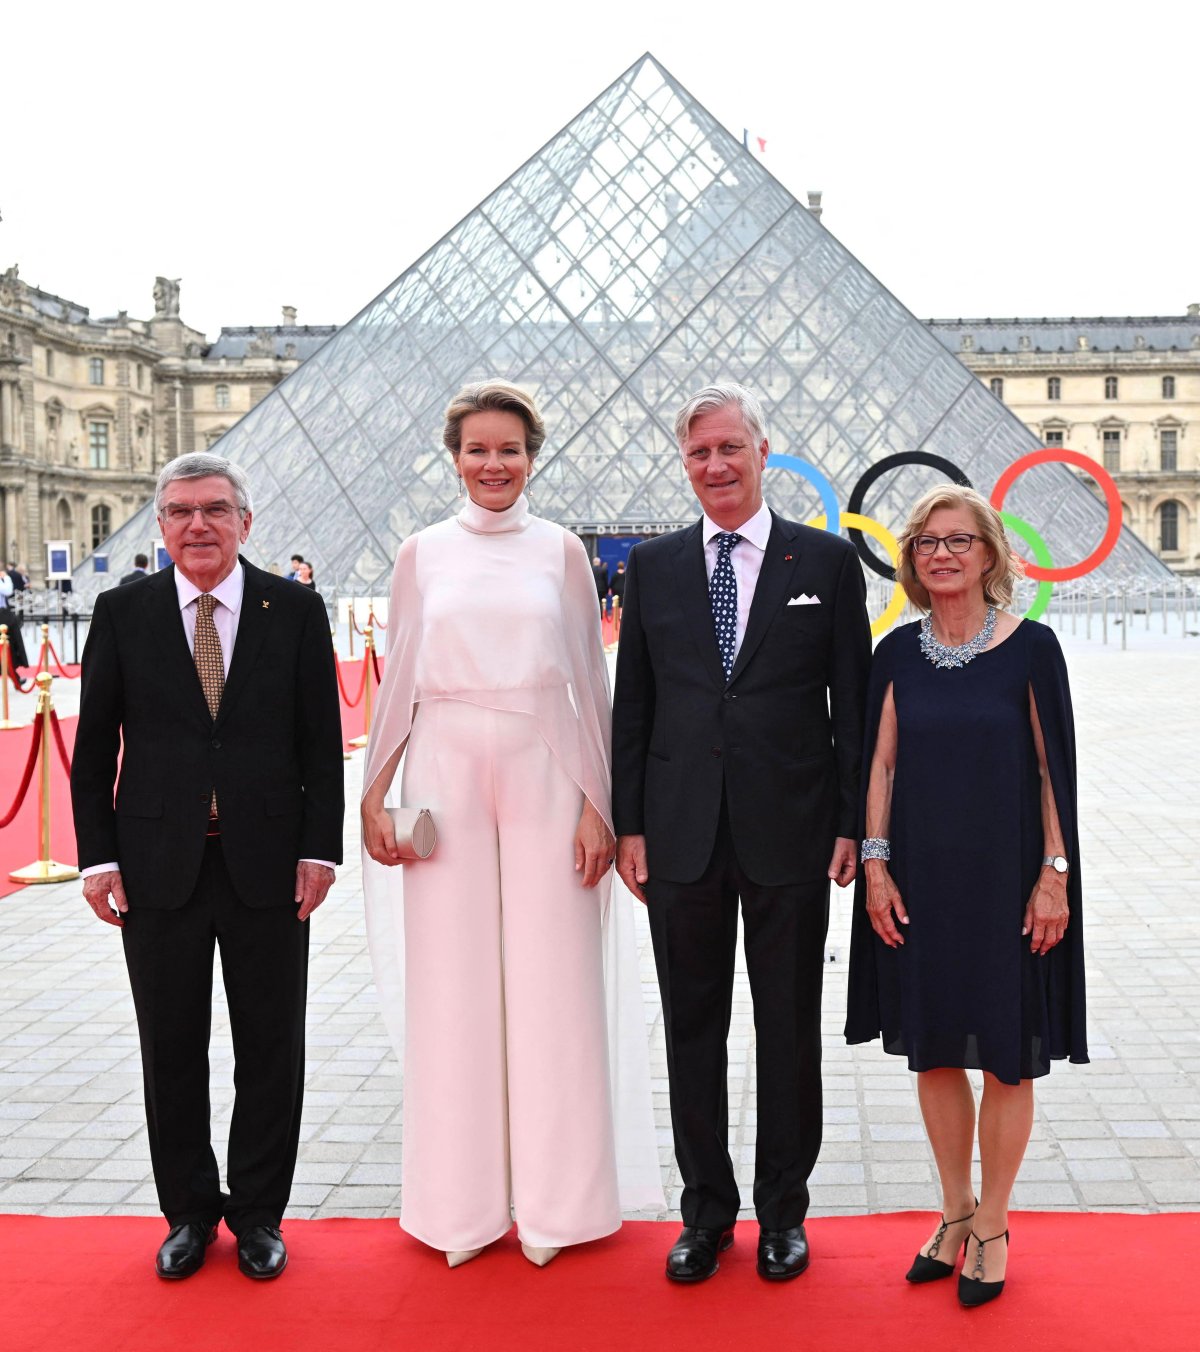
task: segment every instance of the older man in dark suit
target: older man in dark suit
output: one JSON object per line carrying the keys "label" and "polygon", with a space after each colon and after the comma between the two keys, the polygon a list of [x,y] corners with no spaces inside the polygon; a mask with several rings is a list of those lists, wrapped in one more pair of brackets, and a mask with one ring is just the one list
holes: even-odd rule
{"label": "older man in dark suit", "polygon": [[693,527],[635,545],[628,559],[614,705],[614,806],[618,872],[648,909],[664,1012],[675,1148],[683,1180],[683,1231],[667,1259],[669,1279],[698,1282],[717,1272],[719,1252],[730,1245],[741,1198],[727,1147],[726,1071],[739,901],[754,1008],[758,1086],[754,1202],[759,1222],[758,1271],[766,1280],[790,1280],[809,1264],[805,1222],[810,1175],[822,1140],[820,1001],[830,878],[845,886],[855,875],[857,799],[870,642],[862,569],[848,541],[777,517],[762,502],[762,475],[770,451],[759,401],[741,385],[725,384],[702,389],[680,412],[675,428],[687,475],[705,514]]}
{"label": "older man in dark suit", "polygon": [[[151,1153],[159,1200],[170,1229],[155,1262],[160,1277],[185,1278],[199,1269],[222,1217],[237,1238],[240,1269],[254,1279],[276,1278],[288,1260],[280,1226],[291,1188],[301,1120],[309,917],[325,898],[341,855],[343,799],[340,715],[328,619],[320,598],[263,572],[238,556],[252,521],[249,487],[241,470],[222,458],[202,453],[181,456],[162,469],[156,492],[157,515],[173,567],[99,595],[83,658],[79,722],[72,769],[74,817],[85,896],[98,918],[121,928],[140,1034]],[[219,943],[236,1061],[225,1194],[210,1140],[208,1055],[214,945]]]}

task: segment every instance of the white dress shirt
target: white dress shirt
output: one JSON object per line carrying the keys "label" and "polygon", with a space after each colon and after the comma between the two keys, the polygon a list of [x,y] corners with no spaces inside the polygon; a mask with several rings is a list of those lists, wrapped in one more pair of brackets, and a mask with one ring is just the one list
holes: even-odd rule
{"label": "white dress shirt", "polygon": [[[744,638],[749,614],[769,537],[772,523],[770,511],[764,501],[755,514],[735,531],[741,538],[729,555],[737,585],[737,611],[734,655],[735,659]],[[715,537],[725,531],[705,514],[702,518],[702,529],[706,570],[710,582],[718,557],[718,545]]]}
{"label": "white dress shirt", "polygon": [[[244,567],[239,561],[234,569],[210,593],[217,599],[213,609],[213,620],[221,646],[225,678],[228,679],[232,654],[237,633],[244,588]],[[174,577],[184,631],[190,652],[194,653],[197,600],[203,591],[175,568]],[[85,878],[102,872],[119,871],[119,862],[111,861],[81,870],[81,877]],[[335,868],[328,860],[302,859],[297,862],[312,862]]]}

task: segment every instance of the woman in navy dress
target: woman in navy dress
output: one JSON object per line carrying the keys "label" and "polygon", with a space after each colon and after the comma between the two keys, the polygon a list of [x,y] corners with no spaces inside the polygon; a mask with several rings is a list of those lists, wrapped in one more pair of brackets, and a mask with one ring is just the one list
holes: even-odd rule
{"label": "woman in navy dress", "polygon": [[[1066,667],[1053,631],[1010,614],[1015,569],[999,515],[977,492],[953,485],[940,485],[917,502],[901,538],[897,578],[926,618],[891,632],[877,647],[872,670],[864,760],[863,867],[856,884],[846,1036],[851,1044],[882,1037],[885,1051],[908,1057],[942,1187],[942,1221],[916,1256],[907,1280],[926,1282],[953,1275],[958,1250],[966,1254],[957,1290],[963,1305],[979,1305],[1001,1294],[1007,1266],[1009,1197],[1028,1142],[1033,1118],[1033,1080],[1048,1073],[1052,1059],[1087,1062],[1074,733]],[[977,1113],[967,1068],[984,1072],[977,1122],[982,1176],[977,1202],[970,1175]]]}

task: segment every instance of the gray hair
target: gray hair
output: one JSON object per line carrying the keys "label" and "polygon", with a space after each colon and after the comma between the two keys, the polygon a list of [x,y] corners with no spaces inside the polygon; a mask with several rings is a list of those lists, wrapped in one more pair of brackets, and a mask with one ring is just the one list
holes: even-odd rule
{"label": "gray hair", "polygon": [[193,479],[217,475],[226,478],[234,492],[237,505],[243,514],[252,511],[252,504],[249,483],[244,471],[226,458],[206,452],[194,452],[179,456],[167,463],[160,472],[155,491],[155,504],[156,514],[161,514],[167,488],[172,481],[183,479]]}
{"label": "gray hair", "polygon": [[682,451],[692,423],[696,417],[730,406],[737,406],[748,432],[756,447],[767,438],[765,415],[758,399],[749,389],[735,382],[727,381],[706,386],[687,401],[676,416],[674,430],[677,443]]}

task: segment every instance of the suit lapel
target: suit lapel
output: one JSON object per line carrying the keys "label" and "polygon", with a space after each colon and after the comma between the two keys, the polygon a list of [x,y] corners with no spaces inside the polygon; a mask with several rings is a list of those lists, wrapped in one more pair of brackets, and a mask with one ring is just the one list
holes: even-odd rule
{"label": "suit lapel", "polygon": [[185,693],[185,698],[207,725],[212,721],[186,635],[175,583],[175,570],[173,565],[156,573],[140,584],[147,613],[147,633],[155,635],[158,642],[158,653],[165,679]]}
{"label": "suit lapel", "polygon": [[234,648],[216,722],[221,723],[244,688],[268,631],[271,617],[270,602],[274,586],[274,578],[241,559],[244,570],[244,587]]}
{"label": "suit lapel", "polygon": [[680,533],[677,569],[679,580],[677,596],[707,673],[718,688],[724,689],[726,683],[716,640],[704,553],[702,520]]}
{"label": "suit lapel", "polygon": [[735,681],[753,656],[788,592],[788,585],[798,565],[800,550],[799,533],[791,523],[785,521],[772,512],[772,525],[755,590],[744,637],[738,652],[730,679]]}

